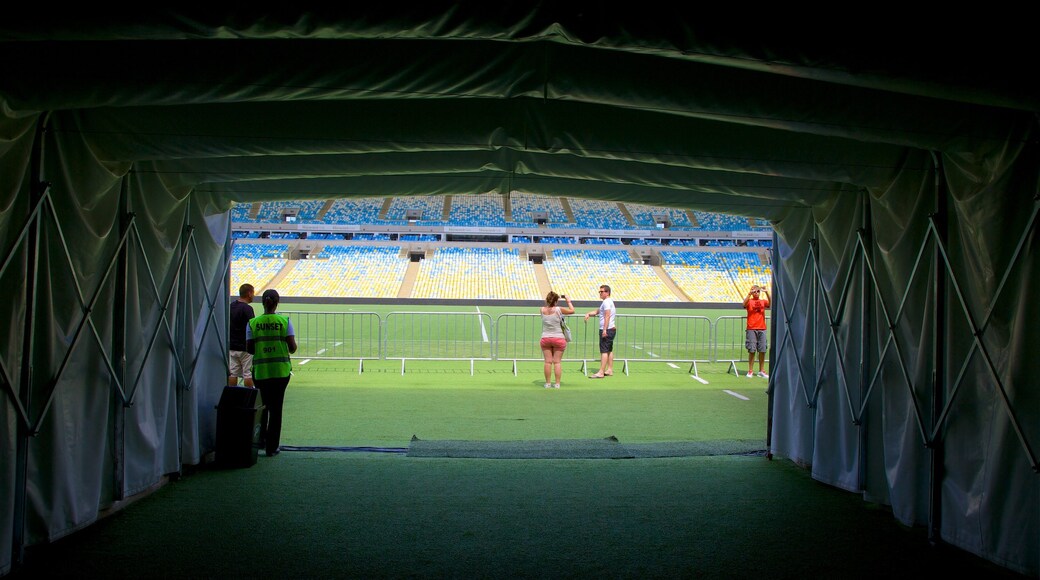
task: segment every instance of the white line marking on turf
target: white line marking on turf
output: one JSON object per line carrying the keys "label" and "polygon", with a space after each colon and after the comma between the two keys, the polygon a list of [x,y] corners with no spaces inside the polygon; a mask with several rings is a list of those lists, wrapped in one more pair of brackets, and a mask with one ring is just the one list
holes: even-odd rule
{"label": "white line marking on turf", "polygon": [[[489,342],[488,336],[484,325],[482,316],[477,316],[480,323],[481,327],[483,342]],[[480,313],[479,307],[476,307],[477,312]]]}
{"label": "white line marking on turf", "polygon": [[343,344],[342,342],[337,342],[332,346],[336,347],[339,346]]}
{"label": "white line marking on turf", "polygon": [[726,390],[722,391],[739,399],[747,401],[747,400],[751,400],[749,398],[729,390]]}
{"label": "white line marking on turf", "polygon": [[312,361],[310,360],[312,359],[305,359],[299,363],[300,366],[304,365]]}
{"label": "white line marking on turf", "polygon": [[674,364],[669,362],[668,365],[669,366],[676,369],[680,368],[680,367]]}
{"label": "white line marking on turf", "polygon": [[319,349],[316,354],[319,355],[320,355],[326,352],[326,349]]}
{"label": "white line marking on turf", "polygon": [[700,382],[705,385],[709,384],[709,382],[695,375],[691,375],[691,378]]}
{"label": "white line marking on turf", "polygon": [[642,350],[642,347],[637,345],[633,345],[633,348],[637,349]]}
{"label": "white line marking on turf", "polygon": [[649,351],[646,352],[652,357],[656,358],[660,358],[659,355],[657,355]]}

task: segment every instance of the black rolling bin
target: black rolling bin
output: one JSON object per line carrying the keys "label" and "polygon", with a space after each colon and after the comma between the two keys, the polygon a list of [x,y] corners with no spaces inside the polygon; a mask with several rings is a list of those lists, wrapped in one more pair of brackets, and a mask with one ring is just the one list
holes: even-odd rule
{"label": "black rolling bin", "polygon": [[252,467],[257,461],[261,414],[263,407],[262,398],[259,390],[255,388],[226,386],[223,391],[217,407],[216,451],[216,462],[223,467]]}

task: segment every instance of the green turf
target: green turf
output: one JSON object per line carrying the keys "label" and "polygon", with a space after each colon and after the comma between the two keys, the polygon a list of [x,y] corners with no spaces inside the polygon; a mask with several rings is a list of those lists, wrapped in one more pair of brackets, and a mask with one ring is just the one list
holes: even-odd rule
{"label": "green turf", "polygon": [[[589,439],[613,435],[626,442],[673,441],[702,441],[718,439],[764,439],[766,411],[765,379],[747,379],[725,373],[725,365],[699,365],[700,375],[707,385],[692,378],[685,367],[673,368],[664,363],[634,363],[628,377],[616,366],[616,376],[598,380],[587,379],[579,372],[580,364],[572,361],[565,364],[562,389],[543,389],[542,363],[518,363],[518,374],[514,377],[511,362],[479,362],[472,377],[468,362],[410,361],[402,377],[399,361],[366,361],[364,374],[357,374],[357,361],[312,361],[302,366],[298,360],[286,396],[283,444],[305,446],[406,446],[412,435],[430,439],[510,440],[519,439]],[[750,399],[745,401],[724,391],[728,390]]]}
{"label": "green turf", "polygon": [[927,577],[1014,578],[1013,574],[952,548],[929,546],[922,530],[901,528],[888,510],[871,507],[858,496],[813,482],[807,472],[786,461],[768,461],[760,457],[706,457],[622,460],[529,460],[413,459],[397,455],[285,452],[250,469],[204,471],[180,480],[112,517],[52,545],[29,550],[28,565],[13,578],[73,577],[78,578],[529,578],[918,578]]}

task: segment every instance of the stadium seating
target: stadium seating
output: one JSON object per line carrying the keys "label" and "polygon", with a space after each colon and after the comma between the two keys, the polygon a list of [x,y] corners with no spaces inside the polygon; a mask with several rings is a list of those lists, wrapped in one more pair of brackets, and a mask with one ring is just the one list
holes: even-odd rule
{"label": "stadium seating", "polygon": [[352,236],[352,239],[358,241],[391,241],[391,235],[384,233],[357,233]]}
{"label": "stadium seating", "polygon": [[[403,196],[393,198],[391,205],[386,214],[386,220],[395,220],[391,224],[408,224],[406,211],[411,210],[422,210],[423,225],[450,225],[443,221],[443,216],[445,201],[445,196]],[[387,224],[389,222],[383,221],[379,223]]]}
{"label": "stadium seating", "polygon": [[232,208],[230,212],[231,214],[231,219],[233,223],[243,223],[251,221],[249,218],[249,214],[252,208],[252,203],[237,203]]}
{"label": "stadium seating", "polygon": [[771,283],[771,272],[768,266],[763,264],[758,254],[754,252],[727,252],[722,255],[729,274],[741,296],[745,295],[748,289],[755,284],[770,287]]}
{"label": "stadium seating", "polygon": [[512,220],[508,225],[512,227],[529,227],[533,222],[532,212],[547,212],[548,223],[555,224],[573,225],[568,223],[568,218],[559,197],[551,196],[545,196],[535,195],[518,192],[511,192],[510,197]]}
{"label": "stadium seating", "polygon": [[635,263],[626,250],[583,250],[557,249],[552,251],[552,259],[545,262],[545,268],[553,289],[567,294],[576,300],[599,300],[598,287],[603,284],[611,285],[613,299],[621,301],[646,301],[677,302],[678,298],[664,284],[650,266]]}
{"label": "stadium seating", "polygon": [[698,211],[693,211],[694,215],[698,222],[700,229],[715,231],[746,231],[751,229],[748,219],[741,217],[717,213]]}
{"label": "stadium seating", "polygon": [[632,229],[633,225],[629,223],[627,219],[620,211],[617,202],[610,202],[577,198],[573,198],[568,201],[578,227],[598,229]]}
{"label": "stadium seating", "polygon": [[324,216],[323,223],[338,225],[371,225],[375,224],[394,225],[402,225],[407,222],[395,222],[387,220],[379,220],[378,216],[384,203],[385,198],[379,197],[366,197],[364,198],[354,198],[338,199],[333,202]]}
{"label": "stadium seating", "polygon": [[310,240],[342,240],[346,239],[345,234],[333,233],[309,233],[307,239]]}
{"label": "stadium seating", "polygon": [[[622,300],[676,300],[650,267],[633,263],[627,251],[581,250],[582,245],[702,247],[697,252],[661,252],[667,273],[692,300],[708,302],[738,302],[746,285],[769,282],[770,268],[759,248],[771,248],[772,240],[707,239],[696,232],[768,230],[768,221],[700,211],[689,212],[667,207],[511,192],[508,198],[510,213],[506,216],[504,196],[495,192],[472,195],[373,197],[307,201],[263,202],[255,219],[249,220],[254,204],[236,204],[230,212],[233,223],[257,225],[248,231],[234,230],[232,236],[242,248],[235,251],[235,272],[263,285],[285,265],[287,245],[255,244],[258,248],[282,248],[269,257],[246,255],[244,242],[262,236],[289,241],[305,237],[310,241],[352,240],[356,241],[443,242],[445,233],[363,232],[354,233],[313,231],[324,225],[409,225],[405,212],[416,208],[424,213],[421,225],[504,228],[510,242],[518,244],[538,243],[550,246],[545,267],[554,283],[574,288],[575,297],[597,301],[596,287],[603,282],[618,287],[614,296]],[[458,247],[437,247],[434,254],[420,266],[413,297],[539,299],[531,263],[519,259],[519,254],[464,243]],[[286,279],[300,286],[301,295],[383,296],[396,297],[402,281],[389,279],[390,289],[350,287],[342,290],[318,283],[318,278],[334,276],[333,271],[369,267],[362,264],[385,259],[386,272],[406,271],[408,261],[398,256],[398,250],[370,248],[387,255],[338,254],[334,252],[298,262]],[[625,232],[656,227],[654,214],[667,214],[672,230],[689,231],[690,239],[640,238],[625,242]],[[512,234],[507,228],[533,228],[533,212],[545,212],[549,222],[538,229],[549,233],[554,228],[583,228],[616,232],[595,231],[595,235],[562,235]],[[315,226],[291,232],[268,228],[262,224],[279,223],[285,208],[299,211],[299,224]],[[516,280],[524,290],[513,289],[511,283],[499,288],[484,279]],[[696,227],[689,220],[690,212],[697,217]],[[383,220],[379,217],[384,207],[388,208]],[[745,247],[747,252],[725,251]],[[708,248],[721,248],[719,252],[703,251]],[[575,219],[569,223],[567,207]],[[574,246],[573,251],[558,246]],[[450,220],[444,220],[446,207]]]}
{"label": "stadium seating", "polygon": [[517,249],[448,247],[438,249],[433,256],[422,260],[412,293],[412,298],[479,299],[508,299],[528,300],[540,298],[533,263],[521,259]]}
{"label": "stadium seating", "polygon": [[692,225],[686,212],[680,209],[631,203],[626,203],[625,206],[635,221],[635,225],[641,228],[654,228],[658,225],[654,218],[654,214],[664,214],[668,216],[672,227],[688,227]]}
{"label": "stadium seating", "polygon": [[489,194],[457,195],[452,196],[450,212],[450,224],[455,226],[478,227],[505,227],[505,211],[502,196],[496,193]]}
{"label": "stadium seating", "polygon": [[399,241],[420,242],[433,242],[439,240],[439,236],[435,234],[403,234],[399,236]]}
{"label": "stadium seating", "polygon": [[708,251],[682,252],[663,251],[661,254],[665,261],[664,269],[672,279],[693,301],[706,302],[740,302],[750,286],[756,284],[769,286],[771,282],[771,274],[768,265],[763,264],[758,254],[753,252],[712,252]]}
{"label": "stadium seating", "polygon": [[252,284],[258,290],[264,287],[286,264],[286,258],[289,248],[287,244],[255,244],[244,242],[235,242],[232,251],[231,274],[230,290],[232,294],[236,294],[240,285],[246,283]]}
{"label": "stadium seating", "polygon": [[680,252],[662,251],[661,255],[665,262],[663,269],[676,284],[694,302],[741,302],[741,294],[727,271],[727,266],[720,256],[720,252],[695,251],[691,252]]}
{"label": "stadium seating", "polygon": [[279,292],[285,296],[308,297],[340,297],[395,298],[400,290],[409,261],[400,257],[401,246],[327,246],[317,255],[297,262],[293,269],[279,285]]}
{"label": "stadium seating", "polygon": [[539,236],[536,241],[545,244],[578,244],[576,237],[565,236]]}
{"label": "stadium seating", "polygon": [[290,201],[266,202],[261,205],[261,209],[257,216],[251,223],[282,223],[282,211],[286,209],[298,209],[299,211],[297,215],[298,223],[319,223],[317,219],[317,215],[326,202],[322,200],[311,200],[309,201]]}

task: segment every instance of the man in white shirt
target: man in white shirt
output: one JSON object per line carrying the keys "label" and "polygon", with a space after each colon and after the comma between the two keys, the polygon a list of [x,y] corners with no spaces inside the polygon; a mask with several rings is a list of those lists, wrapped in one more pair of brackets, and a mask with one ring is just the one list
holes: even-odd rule
{"label": "man in white shirt", "polygon": [[611,296],[611,288],[607,285],[600,285],[599,291],[600,296],[603,300],[599,308],[584,314],[585,322],[593,315],[597,315],[599,319],[601,363],[599,370],[588,378],[596,379],[613,375],[613,362],[614,358],[613,345],[616,334],[616,309]]}

